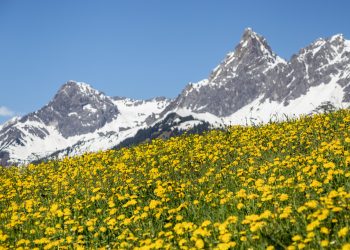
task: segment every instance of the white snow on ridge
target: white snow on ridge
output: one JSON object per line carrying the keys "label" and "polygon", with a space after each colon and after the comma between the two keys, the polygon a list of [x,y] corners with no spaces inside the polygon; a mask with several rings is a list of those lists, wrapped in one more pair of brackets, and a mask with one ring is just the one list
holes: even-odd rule
{"label": "white snow on ridge", "polygon": [[133,127],[142,125],[145,121],[146,118],[153,114],[156,115],[162,112],[169,103],[169,100],[158,101],[154,99],[153,100],[143,101],[128,99],[123,99],[121,100],[114,100],[113,102],[117,107],[120,113],[118,116],[118,122],[124,126],[122,127]]}

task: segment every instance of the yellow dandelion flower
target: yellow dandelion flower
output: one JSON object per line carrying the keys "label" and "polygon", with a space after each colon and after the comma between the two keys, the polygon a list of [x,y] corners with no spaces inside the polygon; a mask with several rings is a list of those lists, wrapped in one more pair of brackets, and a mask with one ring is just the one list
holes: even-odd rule
{"label": "yellow dandelion flower", "polygon": [[339,238],[340,237],[345,237],[347,234],[349,230],[349,228],[348,227],[344,227],[340,229],[337,234]]}
{"label": "yellow dandelion flower", "polygon": [[229,233],[225,233],[227,234],[221,235],[219,236],[219,240],[224,243],[228,243],[231,239],[231,236],[233,236]]}
{"label": "yellow dandelion flower", "polygon": [[343,245],[341,249],[344,250],[350,250],[350,243],[347,243]]}
{"label": "yellow dandelion flower", "polygon": [[198,239],[195,241],[195,245],[197,249],[203,249],[205,244],[204,245],[204,241],[202,239]]}
{"label": "yellow dandelion flower", "polygon": [[322,247],[327,247],[329,245],[329,241],[327,240],[322,240],[320,244]]}
{"label": "yellow dandelion flower", "polygon": [[279,197],[280,201],[284,201],[288,200],[289,197],[288,194],[281,194]]}

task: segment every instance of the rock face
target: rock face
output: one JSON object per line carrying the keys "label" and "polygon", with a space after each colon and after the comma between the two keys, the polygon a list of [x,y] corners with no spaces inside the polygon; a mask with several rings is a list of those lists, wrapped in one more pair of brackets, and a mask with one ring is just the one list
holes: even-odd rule
{"label": "rock face", "polygon": [[240,42],[209,75],[208,78],[196,83],[189,83],[173,101],[162,97],[146,100],[137,100],[121,97],[109,97],[84,83],[69,81],[61,87],[50,103],[39,110],[19,118],[14,118],[0,127],[0,165],[22,164],[46,158],[80,154],[86,152],[130,145],[158,137],[163,138],[183,133],[183,131],[198,132],[214,127],[233,124],[253,124],[257,122],[267,122],[274,118],[278,119],[316,112],[326,112],[342,107],[348,107],[350,103],[350,42],[341,35],[336,35],[325,39],[321,38],[301,50],[288,61],[279,57],[272,51],[265,38],[248,28],[244,32]]}
{"label": "rock face", "polygon": [[65,138],[69,137],[93,132],[102,127],[107,123],[118,117],[118,109],[114,104],[111,98],[83,83],[78,83],[73,81],[69,81],[61,87],[61,88],[50,103],[34,114],[46,125],[54,125],[57,129]]}

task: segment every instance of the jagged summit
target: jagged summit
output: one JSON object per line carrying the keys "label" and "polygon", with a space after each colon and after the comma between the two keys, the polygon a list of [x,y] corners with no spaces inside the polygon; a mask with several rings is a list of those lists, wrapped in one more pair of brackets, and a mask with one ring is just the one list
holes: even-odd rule
{"label": "jagged summit", "polygon": [[250,28],[246,28],[243,34],[240,42],[236,48],[236,50],[241,50],[243,49],[250,50],[254,49],[260,52],[265,53],[273,54],[273,53],[265,38],[254,31]]}
{"label": "jagged summit", "polygon": [[87,88],[93,88],[90,85],[84,82],[79,82],[75,80],[69,80],[64,84],[63,83],[62,88],[73,86],[77,86]]}
{"label": "jagged summit", "polygon": [[239,43],[235,48],[235,50],[230,54],[234,54],[237,56],[235,57],[245,56],[250,53],[254,55],[255,56],[269,56],[275,58],[276,58],[276,54],[273,52],[266,39],[261,35],[252,30],[251,28],[247,28],[244,32]]}
{"label": "jagged summit", "polygon": [[92,89],[92,87],[88,84],[83,82],[79,82],[74,80],[68,80],[67,82],[62,85],[59,91],[62,91],[66,89],[73,88],[79,89],[83,90],[83,89],[87,90],[88,89]]}
{"label": "jagged summit", "polygon": [[95,89],[88,84],[83,82],[78,82],[73,80],[70,80],[65,83],[65,85],[64,83],[58,91],[56,95],[61,95],[59,94],[68,95],[75,95],[73,96],[80,95],[89,95],[91,96],[96,95],[100,95],[100,96],[104,95],[103,93]]}
{"label": "jagged summit", "polygon": [[[62,111],[73,112],[77,109],[82,108],[89,104],[92,106],[97,106],[101,104],[108,103],[112,103],[111,99],[101,92],[91,87],[88,83],[78,82],[70,80],[61,86],[61,87],[55,95],[52,101],[48,104],[52,109],[60,112]],[[64,108],[61,105],[66,104]]]}
{"label": "jagged summit", "polygon": [[247,33],[251,33],[256,34],[251,27],[247,27],[246,29],[245,27],[244,34]]}
{"label": "jagged summit", "polygon": [[256,32],[250,27],[248,27],[244,29],[241,39],[241,42],[246,40],[253,39],[261,40],[265,40],[264,37],[263,37]]}
{"label": "jagged summit", "polygon": [[250,28],[246,28],[239,43],[235,48],[234,51],[228,53],[224,59],[212,72],[209,77],[209,82],[218,82],[223,83],[228,78],[233,78],[237,76],[237,71],[242,71],[247,72],[247,69],[253,73],[254,73],[254,69],[263,67],[268,68],[272,68],[279,64],[286,64],[285,60],[279,57],[274,53],[264,37],[258,34]]}
{"label": "jagged summit", "polygon": [[257,33],[250,28],[246,28],[244,32],[241,39],[239,44],[236,47],[234,53],[236,57],[243,59],[243,57],[249,57],[250,59],[253,57],[262,57],[270,63],[286,63],[286,61],[278,56],[273,52],[266,39],[261,35]]}

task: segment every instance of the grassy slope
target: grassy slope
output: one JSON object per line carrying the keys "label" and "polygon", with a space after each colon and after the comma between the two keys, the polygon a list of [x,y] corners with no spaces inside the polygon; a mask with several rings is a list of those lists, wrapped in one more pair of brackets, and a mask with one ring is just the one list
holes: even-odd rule
{"label": "grassy slope", "polygon": [[306,248],[310,249],[347,247],[346,242],[350,242],[350,168],[350,112],[343,110],[333,113],[302,118],[298,120],[255,127],[232,127],[225,131],[212,131],[200,136],[194,135],[172,138],[166,141],[158,140],[131,148],[104,152],[19,168],[0,168],[0,245],[7,247],[69,248],[134,248],[139,247],[143,249],[176,248],[188,249],[193,248],[246,249],[250,247],[257,249]]}

